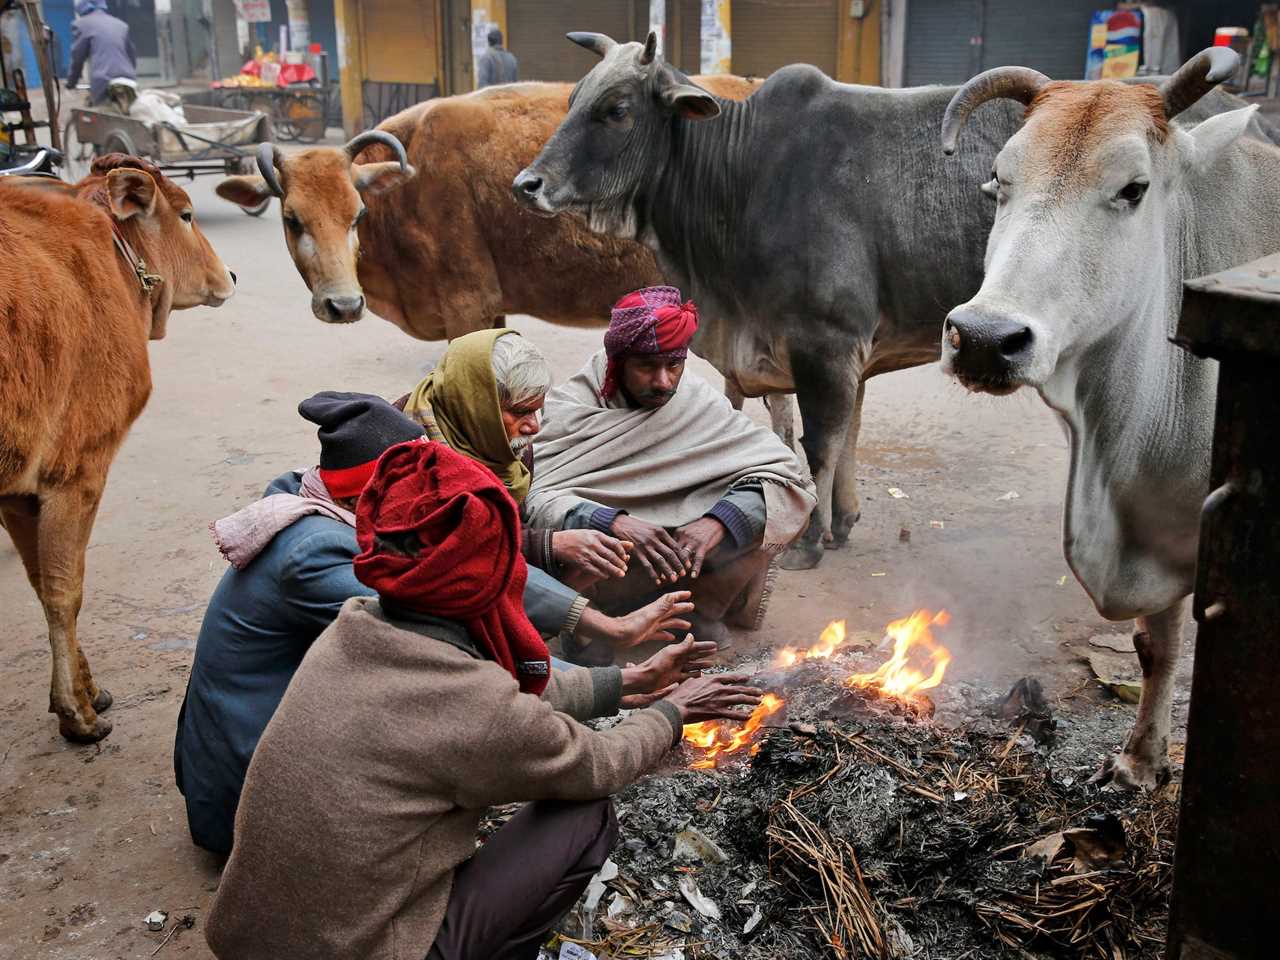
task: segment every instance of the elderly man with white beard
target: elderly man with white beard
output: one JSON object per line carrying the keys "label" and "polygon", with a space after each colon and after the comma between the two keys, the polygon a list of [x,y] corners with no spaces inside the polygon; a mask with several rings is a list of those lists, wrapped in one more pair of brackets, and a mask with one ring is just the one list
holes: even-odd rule
{"label": "elderly man with white beard", "polygon": [[[454,339],[433,371],[395,405],[423,426],[429,438],[447,445],[491,470],[503,483],[522,511],[532,478],[532,439],[540,430],[543,401],[551,385],[550,367],[535,345],[512,329],[479,331]],[[530,566],[530,578],[524,597],[527,615],[544,634],[558,634],[565,658],[573,661],[612,662],[616,654],[650,641],[669,642],[688,630],[693,609],[689,590],[668,591],[644,606],[616,617],[604,614],[579,593],[602,581],[626,576],[631,544],[598,530],[526,527],[522,529],[523,553]]]}

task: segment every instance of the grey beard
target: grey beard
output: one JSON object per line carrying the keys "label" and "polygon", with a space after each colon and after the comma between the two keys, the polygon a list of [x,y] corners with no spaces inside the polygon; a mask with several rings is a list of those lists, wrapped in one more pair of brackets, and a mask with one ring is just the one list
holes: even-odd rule
{"label": "grey beard", "polygon": [[519,436],[509,441],[509,443],[513,454],[518,458],[524,454],[525,450],[529,448],[533,442],[533,438],[526,436]]}

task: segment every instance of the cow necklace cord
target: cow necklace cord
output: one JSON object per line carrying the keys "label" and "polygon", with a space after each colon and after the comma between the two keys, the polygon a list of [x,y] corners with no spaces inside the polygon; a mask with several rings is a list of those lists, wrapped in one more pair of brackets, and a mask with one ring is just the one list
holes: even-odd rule
{"label": "cow necklace cord", "polygon": [[150,296],[155,288],[161,285],[164,281],[163,277],[149,272],[145,260],[138,256],[123,234],[117,221],[112,216],[110,219],[115,246],[135,274],[145,295]]}

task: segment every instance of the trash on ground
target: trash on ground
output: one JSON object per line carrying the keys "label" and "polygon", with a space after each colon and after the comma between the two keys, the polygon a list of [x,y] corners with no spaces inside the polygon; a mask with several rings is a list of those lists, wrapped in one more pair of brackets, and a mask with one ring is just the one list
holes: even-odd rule
{"label": "trash on ground", "polygon": [[1134,704],[1138,703],[1142,692],[1142,680],[1141,669],[1135,654],[1126,655],[1102,650],[1088,650],[1085,658],[1098,681],[1120,699],[1126,702]]}
{"label": "trash on ground", "polygon": [[685,876],[679,882],[680,891],[687,901],[703,916],[716,921],[721,920],[721,913],[717,904],[701,893],[695,880],[690,876]]}
{"label": "trash on ground", "polygon": [[163,929],[168,918],[168,913],[160,910],[155,910],[149,914],[144,918],[144,922],[150,931],[157,932]]}
{"label": "trash on ground", "polygon": [[887,491],[892,498],[897,499],[909,499],[909,496],[902,489],[895,487],[890,487]]}
{"label": "trash on ground", "polygon": [[1012,490],[996,498],[999,501],[1012,501],[1020,498],[1020,494]]}

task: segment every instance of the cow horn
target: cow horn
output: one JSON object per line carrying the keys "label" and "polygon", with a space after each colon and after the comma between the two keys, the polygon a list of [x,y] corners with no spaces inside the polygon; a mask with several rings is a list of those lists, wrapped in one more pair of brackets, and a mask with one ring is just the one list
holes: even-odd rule
{"label": "cow horn", "polygon": [[647,65],[653,62],[656,54],[657,44],[657,33],[651,30],[648,35],[639,61],[641,65]]}
{"label": "cow horn", "polygon": [[617,45],[616,41],[604,34],[588,32],[571,32],[565,35],[570,40],[603,58]]}
{"label": "cow horn", "polygon": [[398,138],[386,131],[374,129],[359,134],[347,143],[344,149],[349,158],[353,161],[364,148],[374,143],[380,143],[389,147],[394,151],[400,165],[401,172],[406,172],[408,168],[408,162],[405,148]]}
{"label": "cow horn", "polygon": [[955,93],[945,111],[942,127],[942,145],[944,154],[951,155],[955,153],[959,134],[967,119],[978,106],[990,100],[1005,98],[1017,100],[1028,106],[1041,88],[1050,81],[1048,77],[1030,68],[1017,66],[993,68],[972,78]]}
{"label": "cow horn", "polygon": [[1160,86],[1159,91],[1163,100],[1166,117],[1171,119],[1197,102],[1214,87],[1234,74],[1240,63],[1240,55],[1228,47],[1210,47],[1200,52],[1182,66]]}
{"label": "cow horn", "polygon": [[283,158],[278,147],[271,143],[265,142],[260,144],[256,156],[258,168],[270,191],[278,198],[283,198],[285,193],[278,176],[277,168]]}

